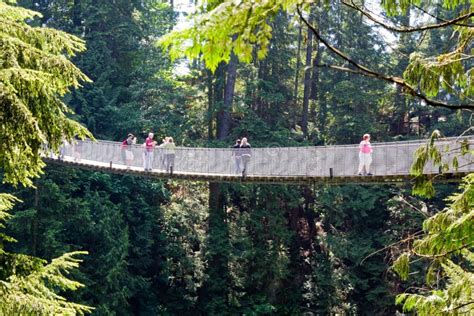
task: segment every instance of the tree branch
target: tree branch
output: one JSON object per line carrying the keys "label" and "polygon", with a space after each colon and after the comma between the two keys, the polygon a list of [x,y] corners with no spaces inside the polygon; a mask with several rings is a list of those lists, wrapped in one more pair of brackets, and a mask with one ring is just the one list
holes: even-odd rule
{"label": "tree branch", "polygon": [[463,304],[459,305],[454,308],[453,308],[448,311],[454,311],[462,308],[469,305],[474,304],[474,301],[469,301],[471,302],[467,302]]}
{"label": "tree branch", "polygon": [[474,244],[474,243],[469,243],[462,246],[443,253],[441,254],[437,254],[429,255],[418,253],[416,250],[412,249],[413,254],[419,257],[432,259],[437,258],[445,257],[459,251],[473,246]]}
{"label": "tree branch", "polygon": [[[444,19],[430,13],[424,9],[412,3],[411,2],[411,6],[412,6],[417,9],[431,17],[439,21],[444,22],[448,22],[449,20]],[[458,23],[452,23],[457,26],[474,27],[474,25],[470,24]]]}
{"label": "tree branch", "polygon": [[426,102],[426,104],[435,107],[441,107],[453,110],[468,109],[474,110],[474,104],[465,104],[453,105],[440,101],[431,99],[418,91],[407,83],[403,78],[385,75],[375,71],[354,61],[344,53],[332,45],[321,36],[316,28],[310,23],[307,20],[303,15],[299,6],[298,5],[297,11],[300,18],[314,34],[316,38],[332,52],[347,62],[358,70],[358,71],[347,68],[336,66],[330,66],[330,68],[367,76],[399,85],[405,92]]}
{"label": "tree branch", "polygon": [[362,259],[359,265],[362,265],[364,261],[378,253],[388,249],[396,245],[400,244],[405,243],[414,239],[425,232],[421,231],[423,230],[420,230],[408,236],[408,237],[398,241],[390,244],[386,246],[371,253]]}
{"label": "tree branch", "polygon": [[[451,20],[443,20],[443,22],[439,23],[422,26],[412,27],[399,27],[392,25],[390,25],[383,21],[379,19],[373,14],[356,5],[353,0],[342,0],[341,3],[359,12],[367,18],[373,22],[381,26],[386,29],[394,32],[403,33],[420,32],[428,30],[440,28],[445,27],[451,25],[457,25],[457,22],[462,21],[471,17],[474,16],[474,12],[470,12]],[[465,25],[469,27],[473,27],[474,25]]]}
{"label": "tree branch", "polygon": [[453,105],[440,101],[431,99],[420,93],[404,82],[402,78],[396,77],[387,77],[377,73],[369,73],[335,65],[319,64],[321,65],[315,65],[318,67],[334,69],[334,70],[348,72],[350,73],[383,80],[400,85],[404,89],[402,90],[413,96],[425,101],[426,104],[436,107],[442,107],[447,108],[453,110],[465,109],[474,110],[474,105],[469,104]]}

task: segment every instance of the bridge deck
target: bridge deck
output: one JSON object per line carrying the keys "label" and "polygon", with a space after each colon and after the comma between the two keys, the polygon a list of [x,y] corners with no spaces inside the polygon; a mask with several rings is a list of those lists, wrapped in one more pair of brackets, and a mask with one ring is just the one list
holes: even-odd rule
{"label": "bridge deck", "polygon": [[[327,146],[321,147],[292,147],[252,148],[245,176],[237,170],[233,149],[219,148],[195,148],[179,147],[172,151],[156,147],[153,153],[153,171],[144,171],[143,164],[145,147],[138,145],[125,148],[120,143],[105,141],[80,141],[76,144],[66,145],[62,148],[62,158],[51,156],[44,159],[50,163],[57,163],[85,169],[155,178],[167,178],[206,181],[227,182],[282,183],[326,183],[330,184],[349,183],[384,183],[405,182],[411,179],[409,172],[415,150],[424,144],[427,140],[373,144],[372,176],[357,176],[358,160],[358,145]],[[456,181],[464,175],[474,170],[473,157],[469,154],[458,158],[460,167],[440,176],[438,167],[428,164],[424,171],[436,181]],[[460,145],[457,139],[446,139],[436,144],[442,149],[450,147],[444,158],[448,161],[460,153]],[[174,152],[174,164],[172,174],[165,170],[167,158]],[[468,138],[469,143],[473,143],[474,138]]]}
{"label": "bridge deck", "polygon": [[[315,183],[328,184],[379,184],[402,183],[410,182],[413,177],[409,175],[386,175],[382,176],[378,175],[368,176],[327,177],[307,176],[261,176],[249,175],[245,176],[233,174],[211,174],[174,172],[171,174],[164,171],[156,170],[149,172],[144,171],[143,168],[132,167],[131,169],[123,168],[116,166],[111,167],[106,165],[90,164],[84,161],[78,162],[71,160],[60,160],[53,158],[44,158],[48,163],[68,166],[86,170],[99,171],[116,174],[136,176],[160,179],[170,179],[199,181],[222,182],[258,183],[305,184]],[[449,173],[447,174],[441,174],[431,175],[433,180],[437,182],[459,182],[462,176],[468,173]]]}

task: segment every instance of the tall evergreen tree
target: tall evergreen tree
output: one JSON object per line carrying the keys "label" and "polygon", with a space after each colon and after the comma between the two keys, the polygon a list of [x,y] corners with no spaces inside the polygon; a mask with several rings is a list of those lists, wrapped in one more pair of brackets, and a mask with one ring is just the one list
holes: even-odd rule
{"label": "tall evergreen tree", "polygon": [[[62,143],[63,139],[69,139],[78,134],[83,137],[89,134],[86,129],[67,117],[68,109],[60,98],[72,88],[77,88],[80,82],[89,79],[66,58],[85,49],[84,42],[77,37],[52,29],[31,27],[24,21],[40,15],[36,12],[12,6],[0,0],[0,20],[2,27],[0,34],[0,61],[0,100],[1,104],[0,117],[1,134],[0,167],[3,172],[3,182],[28,186],[32,186],[32,178],[39,176],[45,164],[40,160],[46,143],[51,150],[57,151]],[[5,251],[4,242],[11,242],[15,240],[2,233],[0,252],[0,281],[0,311],[4,314],[26,313],[31,314],[69,314],[90,312],[92,308],[84,305],[72,303],[56,293],[60,290],[76,290],[83,284],[73,281],[64,276],[68,270],[78,267],[80,260],[75,257],[86,252],[73,252],[65,254],[53,260],[49,264],[38,258]],[[7,212],[17,200],[9,194],[0,194],[0,227],[4,229],[4,221],[10,216]]]}

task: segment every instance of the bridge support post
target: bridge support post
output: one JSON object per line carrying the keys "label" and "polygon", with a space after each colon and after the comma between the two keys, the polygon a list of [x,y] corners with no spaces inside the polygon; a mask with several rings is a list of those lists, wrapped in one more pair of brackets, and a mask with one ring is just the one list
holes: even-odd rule
{"label": "bridge support post", "polygon": [[329,172],[331,180],[333,177],[333,168],[329,168]]}
{"label": "bridge support post", "polygon": [[112,161],[110,161],[110,169],[112,169]]}

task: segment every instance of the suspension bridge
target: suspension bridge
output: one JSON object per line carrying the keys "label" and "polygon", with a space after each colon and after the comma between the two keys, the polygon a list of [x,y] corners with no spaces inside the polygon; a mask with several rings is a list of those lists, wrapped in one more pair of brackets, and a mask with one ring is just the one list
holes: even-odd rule
{"label": "suspension bridge", "polygon": [[[154,178],[168,178],[201,181],[270,183],[326,183],[330,184],[353,183],[382,183],[405,182],[411,179],[410,170],[416,149],[426,144],[427,140],[373,143],[372,163],[370,170],[372,175],[358,176],[359,152],[359,144],[330,146],[291,147],[251,148],[245,173],[236,166],[236,151],[231,148],[201,148],[179,147],[168,149],[157,147],[153,148],[152,170],[143,169],[146,148],[142,145],[132,145],[124,146],[120,142],[100,141],[78,141],[72,144],[65,143],[59,156],[50,154],[43,158],[49,163],[61,164],[85,169]],[[443,161],[450,162],[456,157],[459,167],[442,172],[439,167],[429,163],[425,166],[424,173],[437,181],[458,181],[463,175],[474,171],[474,160],[472,152],[461,156],[461,142],[474,144],[474,136],[461,138],[447,138],[436,141],[436,145],[443,153]],[[172,168],[166,169],[169,165],[169,155],[173,156]]]}

